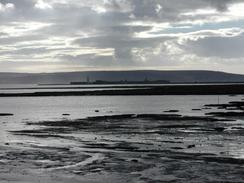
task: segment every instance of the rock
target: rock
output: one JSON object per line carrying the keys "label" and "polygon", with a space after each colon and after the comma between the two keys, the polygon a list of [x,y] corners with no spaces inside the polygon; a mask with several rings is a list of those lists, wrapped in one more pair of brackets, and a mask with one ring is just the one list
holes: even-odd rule
{"label": "rock", "polygon": [[197,147],[195,146],[197,145],[188,145],[187,147],[188,149],[193,148]]}
{"label": "rock", "polygon": [[169,111],[165,111],[163,112],[170,113],[175,113],[180,111],[178,110],[167,110]]}
{"label": "rock", "polygon": [[132,159],[131,162],[137,163],[140,162],[136,159]]}
{"label": "rock", "polygon": [[13,116],[15,114],[7,113],[0,113],[0,116]]}
{"label": "rock", "polygon": [[123,114],[121,115],[106,116],[102,116],[88,117],[87,119],[91,121],[95,121],[106,120],[121,119],[133,118],[133,114]]}
{"label": "rock", "polygon": [[181,150],[185,148],[179,147],[171,147],[171,149],[177,150]]}
{"label": "rock", "polygon": [[216,116],[221,117],[240,117],[244,116],[244,112],[213,112],[209,113],[206,113],[206,115]]}
{"label": "rock", "polygon": [[70,114],[61,114],[64,116],[70,116]]}
{"label": "rock", "polygon": [[99,110],[95,110],[96,113],[101,112]]}
{"label": "rock", "polygon": [[213,129],[218,132],[222,132],[227,128],[222,127],[217,127]]}

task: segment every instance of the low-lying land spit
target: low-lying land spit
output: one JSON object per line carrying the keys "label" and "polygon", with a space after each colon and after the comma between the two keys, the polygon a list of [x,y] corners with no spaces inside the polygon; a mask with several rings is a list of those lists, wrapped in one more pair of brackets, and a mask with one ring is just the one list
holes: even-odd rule
{"label": "low-lying land spit", "polygon": [[[211,84],[187,85],[181,84],[183,85],[175,85],[171,85],[157,86],[129,86],[131,87],[126,86],[114,87],[112,88],[108,87],[92,88],[95,90],[85,91],[74,91],[75,88],[69,88],[70,91],[43,91],[24,93],[20,92],[16,93],[0,93],[0,97],[38,97],[43,96],[41,97],[54,96],[115,96],[122,95],[126,96],[131,95],[148,95],[146,96],[153,95],[231,95],[244,94],[244,84],[221,84],[215,85]],[[64,89],[66,88],[61,88]]]}

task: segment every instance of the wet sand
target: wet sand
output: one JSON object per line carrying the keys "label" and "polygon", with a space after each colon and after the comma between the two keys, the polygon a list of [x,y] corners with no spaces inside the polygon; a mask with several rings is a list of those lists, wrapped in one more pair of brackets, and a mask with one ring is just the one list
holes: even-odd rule
{"label": "wet sand", "polygon": [[[0,156],[0,176],[2,182],[123,182],[244,182],[244,177],[243,173],[244,167],[244,121],[242,107],[244,106],[244,102],[238,101],[227,104],[210,104],[203,106],[201,110],[206,111],[206,115],[198,117],[192,116],[183,116],[178,113],[172,115],[171,111],[160,114],[129,114],[109,116],[90,117],[85,119],[53,121],[43,121],[35,122],[27,121],[23,129],[8,132],[23,139],[29,139],[22,142],[13,142],[0,146],[1,151]],[[216,108],[216,113],[207,114],[208,108]],[[226,112],[220,113],[229,115],[219,115],[219,111],[224,107]],[[233,112],[233,108],[237,109]]]}

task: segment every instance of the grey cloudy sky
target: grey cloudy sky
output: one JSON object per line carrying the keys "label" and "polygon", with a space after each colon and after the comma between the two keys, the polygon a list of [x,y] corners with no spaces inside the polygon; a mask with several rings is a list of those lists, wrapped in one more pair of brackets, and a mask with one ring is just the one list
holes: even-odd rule
{"label": "grey cloudy sky", "polygon": [[93,70],[112,70],[141,69],[184,70],[188,69],[207,70],[217,70],[244,74],[244,1],[240,0],[0,0],[0,72],[47,72]]}

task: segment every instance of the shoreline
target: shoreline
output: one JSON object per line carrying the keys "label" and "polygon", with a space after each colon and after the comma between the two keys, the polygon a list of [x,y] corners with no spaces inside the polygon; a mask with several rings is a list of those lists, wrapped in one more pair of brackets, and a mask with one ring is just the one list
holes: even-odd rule
{"label": "shoreline", "polygon": [[[243,146],[243,134],[244,130],[243,121],[244,111],[240,112],[244,106],[244,102],[241,100],[218,104],[206,102],[201,104],[202,115],[198,116],[182,114],[178,107],[161,113],[129,113],[105,115],[72,119],[66,118],[33,121],[32,119],[23,121],[23,126],[17,129],[8,128],[7,132],[18,140],[10,140],[1,145],[2,152],[0,156],[1,171],[0,176],[5,182],[65,182],[104,182],[161,182],[167,180],[171,182],[187,182],[191,181],[198,182],[209,182],[209,180],[217,180],[221,182],[243,182],[242,176],[244,161],[242,150]],[[215,113],[210,113],[209,108],[213,109]]]}
{"label": "shoreline", "polygon": [[[232,84],[230,85],[176,85],[156,86],[152,86],[145,88],[141,88],[117,90],[106,90],[84,91],[69,91],[61,92],[63,91],[57,92],[43,92],[23,93],[0,93],[0,97],[39,97],[62,96],[116,96],[120,95],[124,96],[133,95],[237,95],[244,94],[244,85],[240,84]],[[132,87],[134,86],[129,86]]]}

